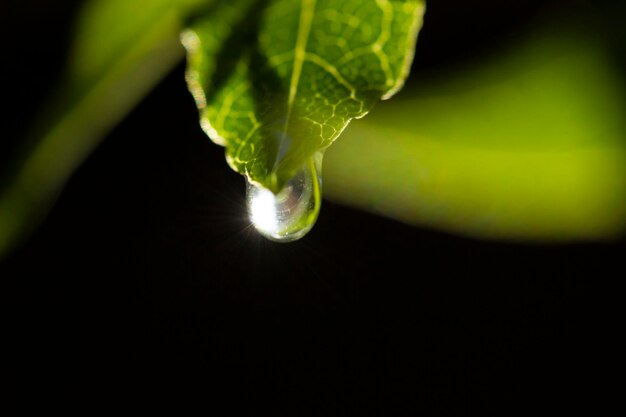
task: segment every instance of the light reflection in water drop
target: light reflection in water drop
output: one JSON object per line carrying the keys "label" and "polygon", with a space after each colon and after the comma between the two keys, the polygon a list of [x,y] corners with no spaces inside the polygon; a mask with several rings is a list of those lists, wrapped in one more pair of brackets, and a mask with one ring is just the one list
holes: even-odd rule
{"label": "light reflection in water drop", "polygon": [[257,231],[268,239],[279,242],[288,242],[298,240],[311,230],[317,218],[321,203],[321,178],[316,167],[321,165],[321,157],[319,157],[317,165],[312,159],[292,178],[288,181],[284,188],[276,194],[260,186],[247,182],[247,206],[250,219]]}

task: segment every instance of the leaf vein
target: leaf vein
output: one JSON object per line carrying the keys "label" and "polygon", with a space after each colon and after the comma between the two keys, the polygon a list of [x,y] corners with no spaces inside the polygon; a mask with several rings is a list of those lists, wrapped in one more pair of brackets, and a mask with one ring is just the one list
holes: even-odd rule
{"label": "leaf vein", "polygon": [[300,21],[295,47],[295,53],[292,73],[290,81],[287,112],[284,128],[282,134],[286,135],[296,95],[306,53],[306,47],[311,29],[316,0],[302,0],[300,17]]}

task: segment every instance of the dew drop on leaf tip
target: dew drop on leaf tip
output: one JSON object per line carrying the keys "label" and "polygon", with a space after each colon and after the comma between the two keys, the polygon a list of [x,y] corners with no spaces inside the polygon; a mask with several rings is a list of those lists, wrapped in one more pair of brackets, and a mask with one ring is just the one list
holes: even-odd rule
{"label": "dew drop on leaf tip", "polygon": [[246,199],[248,213],[251,223],[261,235],[273,241],[280,242],[290,242],[300,239],[312,229],[318,216],[321,204],[321,176],[318,169],[321,165],[321,155],[309,160],[286,184],[284,188],[275,194],[271,191],[251,182],[246,178],[247,186],[247,195]]}

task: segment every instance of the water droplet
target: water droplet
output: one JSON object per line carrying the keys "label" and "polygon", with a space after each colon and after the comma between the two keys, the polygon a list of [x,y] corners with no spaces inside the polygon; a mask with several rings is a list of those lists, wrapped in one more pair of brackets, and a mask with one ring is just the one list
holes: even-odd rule
{"label": "water droplet", "polygon": [[317,218],[321,204],[321,177],[318,173],[321,165],[321,155],[306,163],[304,167],[292,178],[288,181],[284,188],[275,194],[269,190],[247,181],[247,205],[249,217],[253,225],[260,234],[271,240],[279,242],[290,242],[300,239],[311,230]]}

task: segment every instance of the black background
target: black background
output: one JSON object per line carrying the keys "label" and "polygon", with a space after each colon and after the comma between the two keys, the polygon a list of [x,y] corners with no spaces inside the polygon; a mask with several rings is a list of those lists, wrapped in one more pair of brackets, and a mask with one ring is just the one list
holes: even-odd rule
{"label": "black background", "polygon": [[[45,392],[69,382],[78,386],[56,398],[94,398],[93,404],[118,402],[123,391],[155,384],[167,388],[197,380],[215,387],[204,392],[206,412],[227,403],[231,412],[301,415],[461,415],[494,411],[504,415],[538,411],[597,410],[618,398],[611,378],[617,375],[617,336],[624,330],[617,323],[617,282],[625,277],[619,258],[624,248],[623,241],[548,246],[478,241],[408,226],[325,201],[316,228],[303,240],[290,244],[275,244],[258,237],[245,222],[243,179],[226,166],[222,149],[212,144],[198,128],[196,109],[184,83],[182,63],[114,130],[73,176],[46,221],[31,240],[0,266],[3,304],[8,307],[3,333],[6,367],[18,370],[4,377],[19,390],[43,386]],[[2,82],[4,110],[0,161],[4,162],[61,72],[71,34],[71,22],[79,2],[25,1],[2,4]],[[458,69],[492,53],[532,28],[536,15],[571,10],[602,11],[587,2],[506,1],[431,1],[419,43],[414,72]]]}

